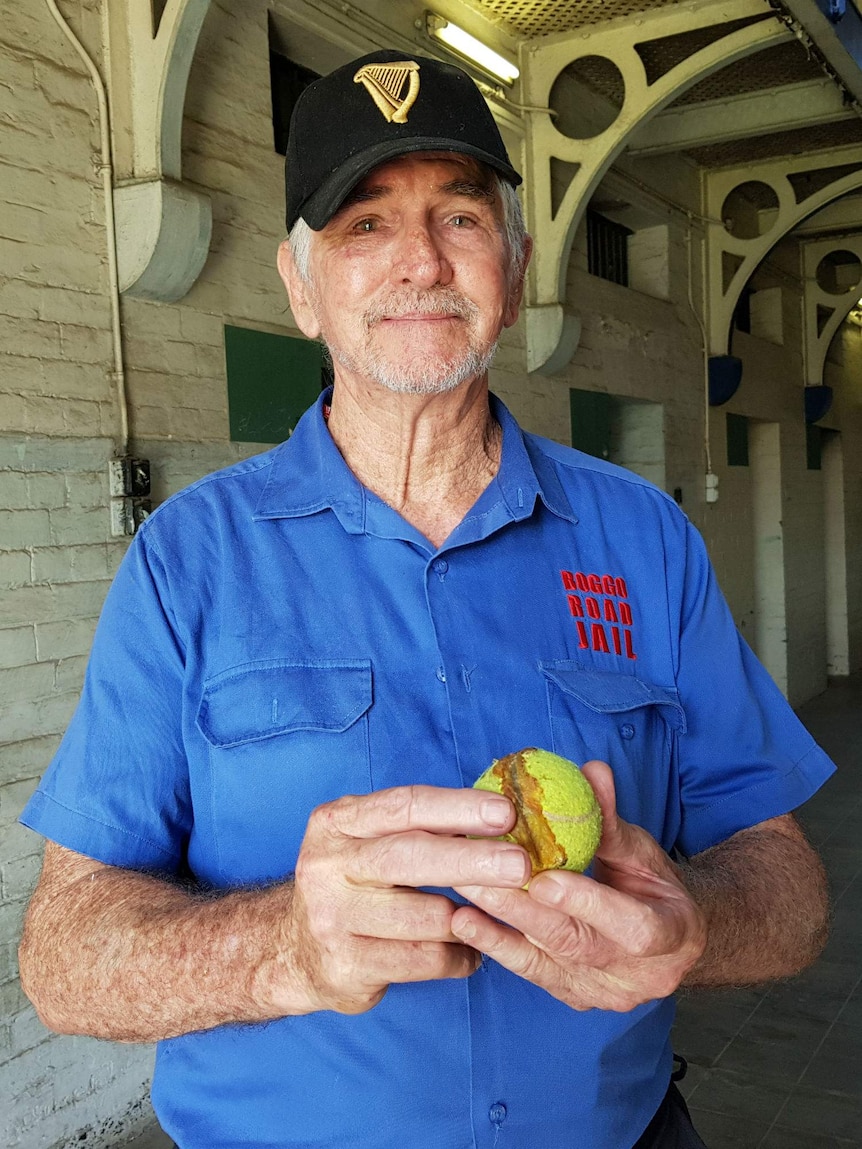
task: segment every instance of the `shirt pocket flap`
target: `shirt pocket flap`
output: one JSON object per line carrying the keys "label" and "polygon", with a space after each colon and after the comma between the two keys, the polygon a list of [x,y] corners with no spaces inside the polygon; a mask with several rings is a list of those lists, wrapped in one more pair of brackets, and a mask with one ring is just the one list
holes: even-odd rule
{"label": "shirt pocket flap", "polygon": [[685,714],[676,689],[657,686],[633,676],[590,669],[570,660],[539,662],[542,673],[560,689],[597,713],[620,713],[652,705],[660,706],[666,721],[681,734],[686,732]]}
{"label": "shirt pocket flap", "polygon": [[372,676],[370,659],[351,660],[318,660],[313,662],[261,661],[232,668],[212,678],[205,684],[197,718],[197,727],[212,746],[227,748],[291,732],[312,730],[336,733],[345,731],[370,708],[372,701]]}

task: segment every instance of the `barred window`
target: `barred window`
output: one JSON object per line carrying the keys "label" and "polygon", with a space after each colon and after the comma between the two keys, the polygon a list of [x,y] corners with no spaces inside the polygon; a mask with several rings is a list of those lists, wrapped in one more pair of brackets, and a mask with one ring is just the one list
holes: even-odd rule
{"label": "barred window", "polygon": [[592,210],[587,211],[588,270],[590,274],[627,287],[629,280],[628,255],[628,238],[632,233],[631,229],[619,224]]}

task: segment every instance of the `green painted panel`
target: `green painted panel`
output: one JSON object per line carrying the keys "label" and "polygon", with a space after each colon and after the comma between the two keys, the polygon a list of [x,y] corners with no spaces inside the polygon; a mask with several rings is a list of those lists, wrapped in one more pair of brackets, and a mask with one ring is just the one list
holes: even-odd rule
{"label": "green painted panel", "polygon": [[612,396],[604,393],[570,389],[571,440],[574,447],[592,455],[605,459],[609,458],[611,427],[614,401]]}
{"label": "green painted panel", "polygon": [[317,398],[321,389],[323,354],[321,345],[312,341],[244,328],[225,325],[224,332],[228,393],[230,436],[233,442],[278,443],[287,438],[301,415]]}
{"label": "green painted panel", "polygon": [[748,419],[744,416],[728,413],[726,417],[727,461],[728,466],[749,466],[749,450]]}

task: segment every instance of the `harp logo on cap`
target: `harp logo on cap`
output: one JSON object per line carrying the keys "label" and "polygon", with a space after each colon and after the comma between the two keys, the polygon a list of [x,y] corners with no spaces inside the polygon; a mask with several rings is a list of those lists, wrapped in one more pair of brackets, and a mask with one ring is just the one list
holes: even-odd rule
{"label": "harp logo on cap", "polygon": [[354,83],[362,83],[387,122],[405,123],[409,112],[418,96],[420,86],[419,65],[413,61],[402,61],[365,65],[354,76]]}

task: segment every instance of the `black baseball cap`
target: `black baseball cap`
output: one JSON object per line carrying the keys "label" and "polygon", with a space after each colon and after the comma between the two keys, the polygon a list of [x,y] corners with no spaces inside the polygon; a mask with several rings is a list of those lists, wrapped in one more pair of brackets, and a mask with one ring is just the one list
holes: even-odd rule
{"label": "black baseball cap", "polygon": [[466,154],[492,167],[514,187],[522,180],[512,166],[494,119],[474,80],[460,68],[432,59],[392,50],[381,50],[364,56],[311,83],[302,93],[292,113],[286,158],[286,219],[288,232],[301,216],[313,230],[322,230],[357,183],[376,166],[401,154],[423,151],[446,151]]}

